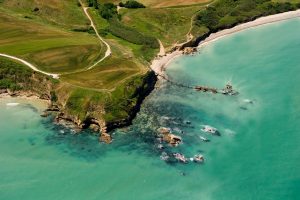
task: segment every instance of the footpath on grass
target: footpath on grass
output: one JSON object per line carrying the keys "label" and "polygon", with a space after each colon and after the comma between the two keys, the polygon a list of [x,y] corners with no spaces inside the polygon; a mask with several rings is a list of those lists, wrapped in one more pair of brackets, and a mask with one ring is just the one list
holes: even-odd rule
{"label": "footpath on grass", "polygon": [[82,7],[85,14],[90,21],[90,24],[91,26],[94,30],[96,34],[96,35],[102,43],[104,43],[107,49],[105,53],[104,57],[103,57],[99,60],[94,63],[94,64],[89,67],[88,66],[88,70],[92,69],[93,68],[98,64],[108,57],[109,56],[110,56],[112,52],[111,53],[111,48],[109,44],[100,36],[94,23],[91,17],[88,12],[89,7],[85,7],[81,0],[79,1]]}
{"label": "footpath on grass", "polygon": [[14,56],[9,55],[0,53],[0,56],[14,60],[18,62],[20,62],[25,65],[29,67],[33,70],[41,73],[52,77],[56,79],[60,78],[59,77],[59,74],[47,73],[49,72],[42,71],[38,69],[32,64],[20,58],[18,58]]}

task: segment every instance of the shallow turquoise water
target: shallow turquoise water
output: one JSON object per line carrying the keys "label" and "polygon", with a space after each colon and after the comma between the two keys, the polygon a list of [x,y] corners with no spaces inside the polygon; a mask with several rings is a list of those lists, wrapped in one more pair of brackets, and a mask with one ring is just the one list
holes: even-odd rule
{"label": "shallow turquoise water", "polygon": [[[41,119],[39,110],[23,102],[18,106],[10,107],[5,104],[16,100],[0,100],[0,199],[7,200],[24,199],[62,199],[66,200],[97,199],[193,199],[300,199],[300,96],[299,92],[300,80],[300,19],[293,20],[262,26],[225,37],[202,48],[199,55],[182,57],[175,60],[170,66],[167,73],[171,79],[192,85],[202,84],[222,88],[229,79],[241,95],[233,97],[198,93],[191,90],[179,88],[167,84],[152,93],[143,106],[142,110],[130,128],[117,131],[114,135],[115,140],[112,145],[98,144],[96,137],[86,132],[80,135],[74,135],[70,130],[52,124],[50,119]],[[167,151],[179,151],[190,157],[199,152],[205,156],[205,164],[199,165],[191,163],[187,165],[177,164],[167,164],[159,159],[160,151],[156,149],[156,141],[153,134],[160,125],[183,130],[183,145]],[[209,124],[220,129],[221,137],[211,137],[202,133],[200,129],[202,124]],[[199,139],[199,135],[210,138],[212,142],[204,143]],[[253,104],[244,103],[244,99],[254,100]],[[191,125],[185,124],[186,120],[191,121]]]}

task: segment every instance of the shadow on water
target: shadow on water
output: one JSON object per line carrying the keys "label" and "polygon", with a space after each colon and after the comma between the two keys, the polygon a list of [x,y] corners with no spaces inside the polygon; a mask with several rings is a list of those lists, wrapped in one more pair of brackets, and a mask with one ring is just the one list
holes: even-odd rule
{"label": "shadow on water", "polygon": [[38,109],[31,104],[20,104],[19,106],[23,109],[28,109],[35,113],[38,113],[40,111]]}

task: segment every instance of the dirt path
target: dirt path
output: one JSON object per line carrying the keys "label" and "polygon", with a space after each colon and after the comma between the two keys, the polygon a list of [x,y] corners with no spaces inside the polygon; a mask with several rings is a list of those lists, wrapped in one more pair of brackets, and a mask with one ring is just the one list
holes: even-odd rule
{"label": "dirt path", "polygon": [[95,25],[91,17],[88,12],[89,7],[85,7],[81,0],[79,1],[82,6],[84,12],[87,17],[90,21],[91,24],[90,25],[94,30],[96,34],[96,35],[99,39],[100,41],[106,45],[107,49],[105,53],[104,57],[103,57],[99,60],[94,63],[94,64],[89,67],[88,66],[88,70],[92,69],[93,68],[98,64],[108,57],[109,56],[110,56],[112,52],[111,53],[111,48],[109,44],[106,42],[104,40],[99,34]]}
{"label": "dirt path", "polygon": [[56,79],[60,78],[59,77],[59,74],[48,73],[40,70],[38,69],[32,64],[20,58],[18,58],[14,56],[12,56],[5,54],[0,53],[0,56],[4,57],[20,62],[25,65],[29,67],[33,70],[49,76],[51,76]]}
{"label": "dirt path", "polygon": [[165,49],[161,41],[158,39],[158,41],[160,45],[160,53],[159,51],[158,56],[165,56],[166,54]]}
{"label": "dirt path", "polygon": [[[86,70],[89,70],[93,68],[98,64],[112,54],[111,49],[109,44],[103,40],[103,39],[99,34],[93,21],[87,10],[89,9],[88,7],[84,7],[84,5],[81,0],[78,2],[80,2],[83,8],[85,14],[90,21],[91,22],[91,26],[94,30],[96,34],[100,41],[106,45],[107,49],[105,53],[104,57],[97,61]],[[38,69],[32,64],[20,58],[13,56],[5,54],[0,53],[1,58],[2,57],[5,57],[22,63],[23,64],[29,67],[33,70],[49,76],[51,76],[56,79],[60,78],[59,77],[59,74],[49,73]]]}
{"label": "dirt path", "polygon": [[[201,10],[198,10],[192,17],[190,23],[190,28],[186,36],[187,36],[187,41],[188,41],[192,40],[194,36],[191,34],[193,27],[193,25],[195,18],[197,15]],[[205,7],[207,8],[216,1],[214,0],[213,0],[208,4],[201,7]]]}

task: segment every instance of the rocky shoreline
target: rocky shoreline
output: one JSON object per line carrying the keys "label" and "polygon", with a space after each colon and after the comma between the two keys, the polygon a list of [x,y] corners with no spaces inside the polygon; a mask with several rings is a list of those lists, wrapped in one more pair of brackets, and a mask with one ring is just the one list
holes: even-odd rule
{"label": "rocky shoreline", "polygon": [[109,133],[110,132],[117,128],[121,128],[126,127],[132,124],[132,121],[140,110],[140,108],[144,100],[154,89],[157,81],[157,77],[153,71],[150,71],[144,79],[142,84],[136,90],[133,96],[137,96],[137,101],[133,108],[131,109],[126,118],[116,121],[105,121],[104,119],[88,118],[83,121],[81,121],[78,117],[67,114],[57,103],[51,101],[51,95],[45,93],[41,95],[37,93],[30,91],[11,91],[7,89],[0,89],[0,99],[6,97],[12,97],[28,99],[28,100],[37,99],[47,102],[47,107],[40,116],[43,117],[47,117],[54,113],[55,115],[54,122],[65,126],[75,128],[76,132],[80,132],[80,130],[89,128],[95,132],[100,132],[99,140],[106,143],[111,143],[112,139]]}

